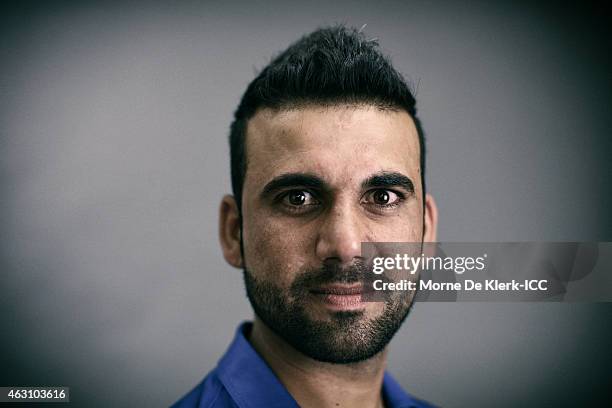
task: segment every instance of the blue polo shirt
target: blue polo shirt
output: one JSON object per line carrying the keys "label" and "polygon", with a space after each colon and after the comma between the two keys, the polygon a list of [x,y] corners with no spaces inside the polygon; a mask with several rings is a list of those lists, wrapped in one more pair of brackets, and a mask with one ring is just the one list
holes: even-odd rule
{"label": "blue polo shirt", "polygon": [[[209,373],[199,385],[172,406],[172,408],[185,408],[189,407],[210,408],[258,408],[262,407],[271,408],[300,407],[269,367],[246,339],[246,335],[250,332],[252,324],[247,322],[242,324],[237,330],[233,342],[214,370]],[[385,372],[382,390],[385,406],[389,408],[426,408],[432,406],[409,395],[403,391],[399,385],[389,374]]]}

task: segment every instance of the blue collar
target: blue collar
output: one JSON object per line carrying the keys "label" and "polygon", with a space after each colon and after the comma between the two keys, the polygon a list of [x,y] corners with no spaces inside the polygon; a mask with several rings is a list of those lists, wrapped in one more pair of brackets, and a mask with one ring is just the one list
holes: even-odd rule
{"label": "blue collar", "polygon": [[[240,408],[271,407],[269,408],[300,407],[281,383],[271,369],[254,349],[246,338],[252,327],[252,323],[246,322],[239,326],[234,339],[228,350],[219,363],[217,370],[218,377],[227,391]],[[399,384],[389,374],[385,372],[382,391],[386,407],[402,408],[415,407],[424,407],[428,405],[412,397],[403,391]]]}

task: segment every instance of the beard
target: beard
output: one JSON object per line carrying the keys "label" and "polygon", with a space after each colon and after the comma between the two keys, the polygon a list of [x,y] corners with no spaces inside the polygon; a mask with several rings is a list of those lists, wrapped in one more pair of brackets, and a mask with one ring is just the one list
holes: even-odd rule
{"label": "beard", "polygon": [[319,361],[340,364],[352,363],[367,360],[382,351],[402,325],[412,306],[413,293],[400,291],[384,299],[384,308],[379,316],[368,318],[363,310],[331,312],[328,320],[316,320],[308,315],[308,299],[312,299],[310,290],[320,285],[335,283],[366,283],[366,266],[361,262],[356,262],[345,269],[326,264],[320,270],[309,270],[298,276],[287,290],[280,288],[272,282],[256,279],[248,269],[244,268],[244,278],[248,298],[256,314],[271,330],[294,348],[309,357]]}

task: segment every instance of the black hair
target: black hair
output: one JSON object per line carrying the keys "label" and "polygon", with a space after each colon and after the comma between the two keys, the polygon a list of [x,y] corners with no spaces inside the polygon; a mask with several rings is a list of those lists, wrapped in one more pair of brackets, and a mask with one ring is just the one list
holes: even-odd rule
{"label": "black hair", "polygon": [[318,29],[295,42],[271,61],[248,86],[234,115],[230,131],[231,179],[234,196],[241,214],[243,184],[247,168],[246,133],[248,121],[262,108],[281,109],[312,105],[366,104],[389,110],[404,110],[410,115],[416,127],[419,140],[421,179],[424,201],[425,187],[425,153],[424,134],[419,120],[416,115],[416,100],[402,76],[379,50],[377,40],[368,40],[360,30],[338,25]]}

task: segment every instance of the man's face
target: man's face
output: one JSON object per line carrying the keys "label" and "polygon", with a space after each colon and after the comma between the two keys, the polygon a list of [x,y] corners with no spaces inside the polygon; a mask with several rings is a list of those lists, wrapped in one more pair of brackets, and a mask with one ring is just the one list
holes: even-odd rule
{"label": "man's face", "polygon": [[382,350],[400,326],[410,307],[413,295],[409,291],[383,302],[361,302],[361,294],[366,261],[361,258],[361,242],[421,242],[423,238],[423,194],[421,190],[418,136],[412,119],[403,111],[382,110],[371,106],[342,106],[328,107],[312,106],[282,111],[261,110],[249,121],[247,133],[247,169],[243,191],[243,216],[242,231],[245,277],[249,298],[258,316],[276,333],[305,354],[322,361],[343,363],[367,359]]}

